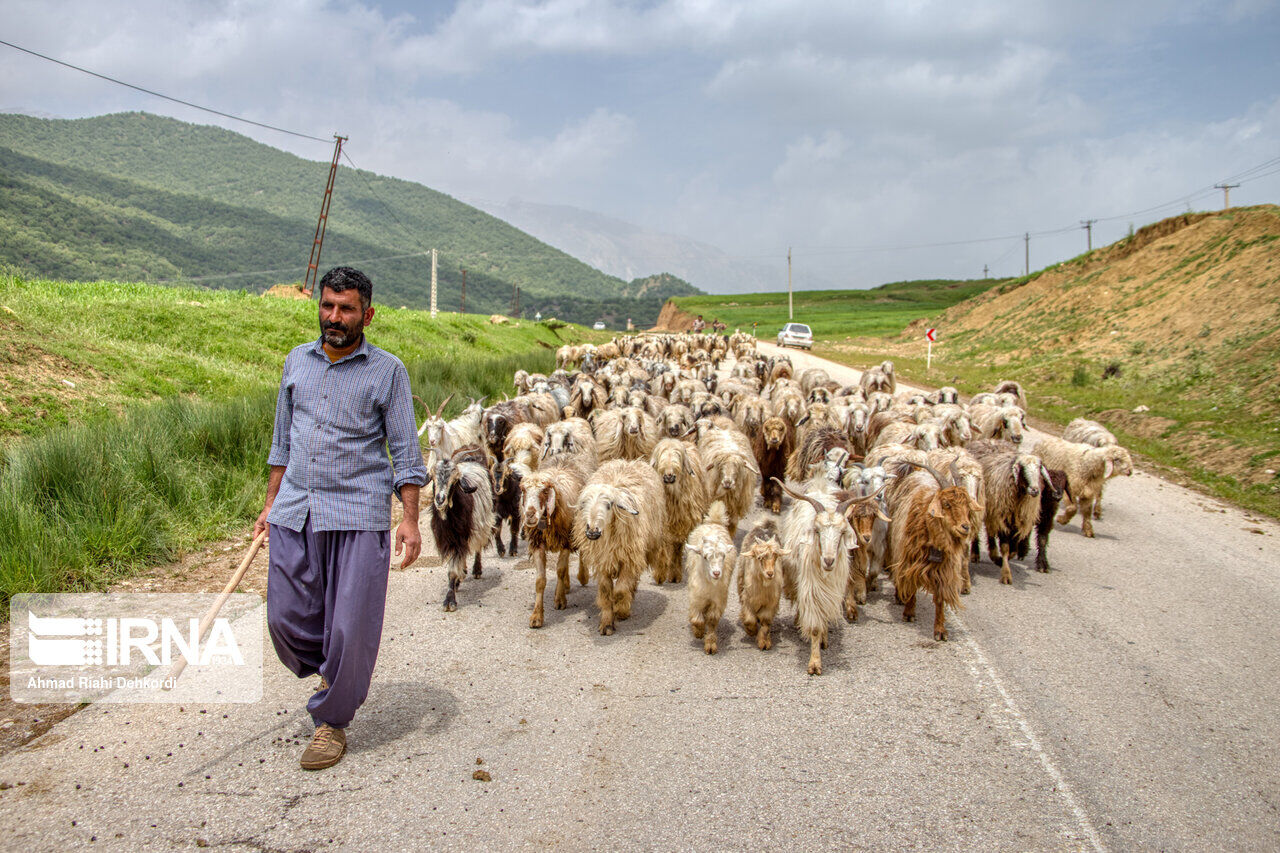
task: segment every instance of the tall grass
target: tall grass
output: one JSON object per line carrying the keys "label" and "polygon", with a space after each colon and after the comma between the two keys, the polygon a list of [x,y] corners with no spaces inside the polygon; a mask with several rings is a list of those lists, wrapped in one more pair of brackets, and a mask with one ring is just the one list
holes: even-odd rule
{"label": "tall grass", "polygon": [[[119,417],[53,429],[40,436],[13,444],[4,452],[0,478],[0,607],[17,593],[93,590],[237,529],[245,530],[260,510],[264,495],[275,402],[275,391],[257,391],[239,398],[210,402],[178,397],[132,408]],[[523,354],[419,361],[408,365],[414,392],[431,402],[450,394],[494,397],[511,390],[511,376],[517,368],[548,371],[555,365],[552,351],[542,348]],[[462,398],[450,410],[466,405]]]}

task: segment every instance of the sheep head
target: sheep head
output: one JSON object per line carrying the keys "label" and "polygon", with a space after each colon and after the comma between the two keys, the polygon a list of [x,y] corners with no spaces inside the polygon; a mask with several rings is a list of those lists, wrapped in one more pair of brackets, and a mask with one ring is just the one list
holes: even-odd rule
{"label": "sheep head", "polygon": [[696,476],[696,471],[690,461],[690,447],[678,439],[669,438],[661,441],[656,445],[651,456],[651,465],[661,477],[665,487],[676,485],[682,480],[681,475]]}
{"label": "sheep head", "polygon": [[525,480],[521,485],[521,513],[523,528],[545,531],[556,509],[556,491],[551,483],[542,478]]}
{"label": "sheep head", "polygon": [[776,576],[780,559],[784,556],[788,556],[792,552],[782,548],[776,537],[770,537],[769,539],[759,540],[753,543],[746,553],[752,559],[760,566],[761,573],[765,579],[771,580]]}
{"label": "sheep head", "polygon": [[834,509],[828,509],[821,501],[810,495],[793,491],[776,478],[772,478],[795,500],[804,500],[813,506],[815,513],[810,533],[817,546],[822,569],[829,572],[836,568],[842,555],[846,555],[858,547],[853,530],[845,516],[845,511],[853,499],[841,503]]}
{"label": "sheep head", "polygon": [[624,513],[634,516],[639,516],[639,506],[633,494],[628,490],[606,484],[596,483],[585,488],[579,497],[577,513],[586,538],[593,541],[598,540],[612,525],[617,514]]}
{"label": "sheep head", "polygon": [[784,419],[774,416],[764,421],[761,428],[766,447],[770,449],[776,449],[782,446],[787,436],[788,426]]}

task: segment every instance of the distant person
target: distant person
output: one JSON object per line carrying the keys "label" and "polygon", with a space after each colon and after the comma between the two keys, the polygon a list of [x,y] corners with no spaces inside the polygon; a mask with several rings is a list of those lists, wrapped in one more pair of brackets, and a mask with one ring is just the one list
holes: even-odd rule
{"label": "distant person", "polygon": [[706,327],[706,324],[701,314],[698,314],[694,322],[692,329],[694,333],[702,333]]}
{"label": "distant person", "polygon": [[395,555],[403,554],[402,569],[414,563],[422,548],[418,520],[419,492],[428,477],[419,445],[408,374],[399,358],[368,343],[362,330],[373,321],[372,284],[364,274],[346,266],[328,271],[319,283],[319,339],[292,349],[284,362],[268,463],[271,467],[264,507],[254,526],[254,536],[269,528],[267,619],[273,645],[280,660],[301,679],[319,673],[320,685],[306,705],[317,729],[299,760],[303,769],[318,770],[337,764],[346,750],[345,730],[367,696],[381,638],[391,554],[390,523],[393,491],[404,505],[404,519],[394,532]]}
{"label": "distant person", "polygon": [[753,320],[752,325],[752,336],[757,338],[757,330],[758,322]]}

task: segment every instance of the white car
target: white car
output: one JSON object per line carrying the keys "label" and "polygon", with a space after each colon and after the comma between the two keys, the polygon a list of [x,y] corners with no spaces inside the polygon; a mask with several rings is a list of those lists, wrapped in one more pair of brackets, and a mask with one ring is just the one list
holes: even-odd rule
{"label": "white car", "polygon": [[809,326],[799,323],[789,323],[778,333],[777,342],[779,347],[793,346],[811,350],[813,343],[813,336]]}
{"label": "white car", "polygon": [[593,325],[593,329],[597,331],[602,331],[606,329],[606,325],[604,321],[600,320]]}

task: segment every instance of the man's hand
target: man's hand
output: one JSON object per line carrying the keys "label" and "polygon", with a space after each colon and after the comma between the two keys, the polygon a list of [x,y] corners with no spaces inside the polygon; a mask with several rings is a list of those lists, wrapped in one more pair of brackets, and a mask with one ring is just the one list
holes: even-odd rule
{"label": "man's hand", "polygon": [[421,535],[416,521],[406,518],[398,526],[395,533],[395,555],[399,556],[403,550],[404,556],[400,568],[405,569],[414,563],[420,554],[422,543]]}
{"label": "man's hand", "polygon": [[269,526],[267,520],[271,507],[266,505],[255,522],[253,530],[253,538],[256,539],[263,531],[268,530]]}

